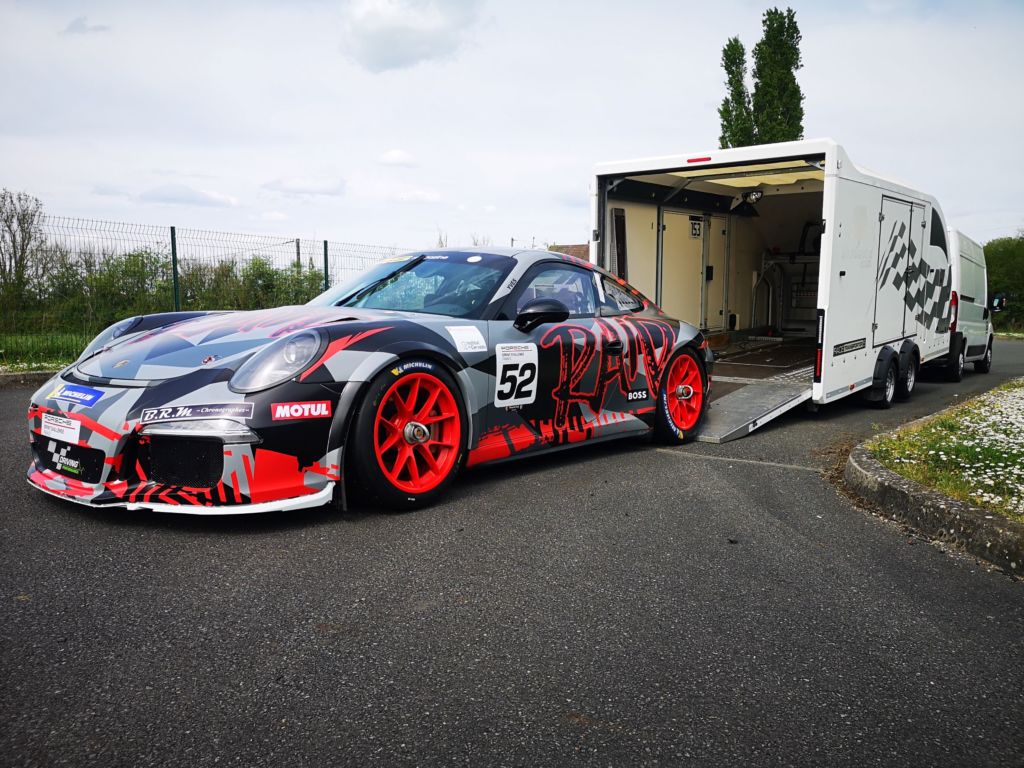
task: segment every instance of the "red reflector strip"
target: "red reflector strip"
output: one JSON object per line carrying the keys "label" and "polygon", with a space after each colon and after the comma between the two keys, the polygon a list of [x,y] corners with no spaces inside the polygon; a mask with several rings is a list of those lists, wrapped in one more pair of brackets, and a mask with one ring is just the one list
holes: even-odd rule
{"label": "red reflector strip", "polygon": [[712,159],[709,157],[702,157],[698,158],[691,158],[687,160],[688,165],[689,164],[703,162],[708,162]]}
{"label": "red reflector strip", "polygon": [[822,378],[824,340],[824,327],[825,311],[819,308],[817,311],[817,324],[816,353],[813,380],[816,383],[820,383]]}

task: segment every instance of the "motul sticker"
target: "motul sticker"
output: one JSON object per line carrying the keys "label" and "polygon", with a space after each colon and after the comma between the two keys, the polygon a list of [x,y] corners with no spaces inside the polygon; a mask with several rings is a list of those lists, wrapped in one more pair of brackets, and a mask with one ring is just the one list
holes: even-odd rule
{"label": "motul sticker", "polygon": [[275,403],[271,405],[272,420],[285,420],[332,417],[332,406],[330,401],[307,401],[305,402]]}

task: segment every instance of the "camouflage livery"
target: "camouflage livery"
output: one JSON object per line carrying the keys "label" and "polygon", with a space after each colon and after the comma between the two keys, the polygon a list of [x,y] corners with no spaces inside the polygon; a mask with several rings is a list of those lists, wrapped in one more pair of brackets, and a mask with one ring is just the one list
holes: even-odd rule
{"label": "camouflage livery", "polygon": [[[329,293],[307,305],[248,312],[154,315],[142,319],[124,336],[107,342],[60,373],[33,395],[27,416],[33,455],[28,482],[51,494],[85,504],[207,514],[253,512],[319,506],[337,498],[346,477],[345,449],[369,382],[382,375],[392,376],[440,367],[454,377],[467,422],[465,464],[474,465],[596,440],[649,431],[654,423],[658,389],[667,363],[682,347],[694,350],[704,367],[705,395],[710,383],[710,353],[697,329],[668,317],[621,280],[577,259],[552,252],[473,250],[438,250],[405,256],[498,265],[504,277],[473,317],[324,305]],[[514,326],[516,290],[541,268],[567,263],[587,272],[605,308],[522,332]],[[240,391],[231,381],[242,364],[266,346],[311,329],[323,340],[310,364],[284,382],[258,391]],[[620,309],[607,297],[613,282]]]}

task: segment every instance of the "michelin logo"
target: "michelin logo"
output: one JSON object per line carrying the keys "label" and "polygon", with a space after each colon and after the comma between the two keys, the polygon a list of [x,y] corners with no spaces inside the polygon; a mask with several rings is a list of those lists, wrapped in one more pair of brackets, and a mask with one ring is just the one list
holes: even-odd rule
{"label": "michelin logo", "polygon": [[84,407],[92,407],[103,396],[104,392],[88,387],[70,384],[64,384],[59,386],[47,396],[51,399],[80,404]]}

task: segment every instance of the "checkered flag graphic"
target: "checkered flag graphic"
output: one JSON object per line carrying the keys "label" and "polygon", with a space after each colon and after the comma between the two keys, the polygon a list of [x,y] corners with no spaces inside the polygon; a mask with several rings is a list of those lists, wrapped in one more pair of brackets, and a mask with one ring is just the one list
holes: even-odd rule
{"label": "checkered flag graphic", "polygon": [[916,320],[927,327],[937,330],[939,322],[947,315],[951,289],[946,279],[947,269],[933,269],[921,256],[916,245],[909,237],[909,228],[905,221],[896,221],[891,231],[885,258],[880,263],[877,278],[877,289],[890,284],[903,294],[906,307],[915,316]]}

